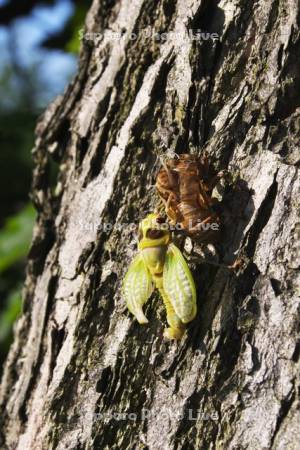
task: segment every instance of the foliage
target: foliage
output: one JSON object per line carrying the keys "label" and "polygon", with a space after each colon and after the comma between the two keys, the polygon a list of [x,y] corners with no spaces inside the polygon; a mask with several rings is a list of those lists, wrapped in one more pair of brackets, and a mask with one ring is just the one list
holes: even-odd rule
{"label": "foliage", "polygon": [[84,5],[77,5],[77,7],[75,11],[73,18],[72,16],[71,27],[72,31],[70,39],[67,43],[65,47],[65,50],[71,53],[75,53],[75,54],[79,53],[80,45],[80,36],[79,31],[83,28],[85,16],[87,11],[86,10],[86,6]]}
{"label": "foliage", "polygon": [[3,360],[7,352],[12,336],[12,326],[21,309],[21,285],[20,281],[23,277],[23,263],[20,268],[18,266],[24,259],[28,251],[32,233],[32,229],[35,216],[35,211],[31,204],[27,204],[20,212],[6,220],[4,225],[0,232],[0,290],[2,299],[0,313],[0,360]]}
{"label": "foliage", "polygon": [[12,336],[12,326],[19,314],[21,310],[21,301],[22,303],[21,294],[21,284],[12,291],[10,293],[6,300],[3,311],[0,314],[0,358],[4,359],[6,353],[7,353]]}
{"label": "foliage", "polygon": [[[30,153],[34,143],[34,128],[42,107],[46,106],[45,101],[51,94],[51,72],[48,78],[49,84],[42,85],[41,71],[37,62],[34,58],[38,52],[33,48],[24,65],[19,57],[22,52],[18,46],[22,46],[22,41],[14,40],[15,30],[20,24],[20,19],[31,21],[36,7],[57,4],[60,0],[37,1],[21,2],[17,0],[7,0],[0,8],[0,23],[2,32],[7,31],[8,36],[3,67],[0,72],[0,225],[0,367],[6,355],[12,338],[12,326],[21,309],[21,291],[25,273],[25,261],[30,243],[35,215],[34,209],[27,199],[31,181],[32,163]],[[87,0],[80,1],[72,0],[73,6],[73,12],[66,22],[62,20],[61,27],[48,35],[46,31],[35,49],[44,49],[45,55],[51,53],[52,49],[77,54],[79,51],[80,43],[78,30],[82,28],[87,10],[91,2]],[[48,97],[43,94],[49,93]]]}
{"label": "foliage", "polygon": [[4,226],[0,232],[0,274],[12,265],[21,259],[23,259],[27,254],[32,233],[32,229],[35,216],[34,210],[31,204],[27,204],[18,214],[7,219]]}

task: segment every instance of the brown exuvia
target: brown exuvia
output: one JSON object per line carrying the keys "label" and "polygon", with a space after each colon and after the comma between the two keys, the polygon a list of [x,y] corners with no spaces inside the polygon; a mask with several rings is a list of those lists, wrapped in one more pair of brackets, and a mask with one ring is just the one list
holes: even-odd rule
{"label": "brown exuvia", "polygon": [[222,176],[224,172],[217,172],[209,161],[206,155],[202,157],[188,154],[181,154],[176,158],[170,159],[165,162],[159,172],[157,177],[156,186],[160,197],[164,204],[166,213],[170,221],[174,224],[180,224],[181,228],[190,236],[201,242],[212,242],[218,238],[220,223],[220,219],[214,207],[219,201],[212,197],[212,191]]}

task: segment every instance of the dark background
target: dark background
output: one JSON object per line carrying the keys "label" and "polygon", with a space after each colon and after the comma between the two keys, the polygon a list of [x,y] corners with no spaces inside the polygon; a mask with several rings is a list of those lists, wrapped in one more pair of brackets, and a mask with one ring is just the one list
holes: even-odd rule
{"label": "dark background", "polygon": [[32,166],[31,151],[34,141],[34,130],[37,119],[51,100],[58,94],[62,92],[76,71],[80,43],[79,31],[83,26],[86,13],[92,0],[55,0],[44,1],[22,0],[0,0],[0,52],[1,56],[0,77],[0,376],[2,372],[2,366],[12,340],[12,327],[22,308],[21,293],[25,275],[26,256],[30,243],[35,215],[29,196]]}

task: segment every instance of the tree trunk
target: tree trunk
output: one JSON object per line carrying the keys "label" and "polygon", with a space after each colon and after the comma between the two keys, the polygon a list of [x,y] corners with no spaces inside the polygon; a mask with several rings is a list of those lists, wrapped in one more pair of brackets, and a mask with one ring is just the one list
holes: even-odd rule
{"label": "tree trunk", "polygon": [[[299,306],[300,227],[299,208],[299,141],[300,91],[298,7],[296,0],[266,0],[261,3],[195,0],[118,0],[114,1],[94,0],[87,18],[77,77],[63,95],[50,105],[37,126],[32,197],[38,213],[28,264],[23,313],[16,326],[15,337],[5,368],[0,395],[3,449],[252,449],[299,449],[300,420],[297,384],[299,380],[299,343],[297,334]],[[199,154],[206,151],[220,169],[228,169],[238,181],[225,189],[223,200],[225,218],[219,250],[222,261],[230,263],[238,253],[245,263],[236,273],[198,261],[190,264],[197,284],[199,313],[181,342],[164,341],[165,312],[159,295],[153,295],[146,309],[149,326],[140,326],[128,313],[121,295],[121,281],[136,250],[135,231],[124,224],[136,223],[156,206],[157,198],[153,186],[162,155],[188,152],[191,148]],[[101,33],[97,40],[89,33]]]}

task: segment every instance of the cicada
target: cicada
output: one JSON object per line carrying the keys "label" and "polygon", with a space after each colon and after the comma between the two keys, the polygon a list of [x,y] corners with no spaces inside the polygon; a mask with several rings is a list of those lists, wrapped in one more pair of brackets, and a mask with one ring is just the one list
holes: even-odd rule
{"label": "cicada", "polygon": [[208,242],[217,238],[220,224],[220,219],[218,214],[213,207],[219,202],[212,197],[212,191],[221,177],[223,176],[223,172],[217,172],[209,162],[207,156],[200,157],[188,154],[183,154],[176,158],[167,160],[157,175],[156,187],[159,195],[164,205],[167,216],[172,223],[180,224],[181,227],[187,234],[201,242]]}
{"label": "cicada", "polygon": [[193,278],[186,261],[178,247],[172,242],[170,232],[163,218],[158,214],[151,213],[139,225],[139,232],[138,253],[131,263],[126,274],[123,284],[123,293],[128,309],[136,318],[140,324],[149,323],[143,311],[143,306],[149,298],[154,288],[158,289],[165,305],[169,327],[164,330],[164,336],[169,339],[179,339],[183,336],[187,323],[194,319],[197,311],[196,298],[196,290]]}

